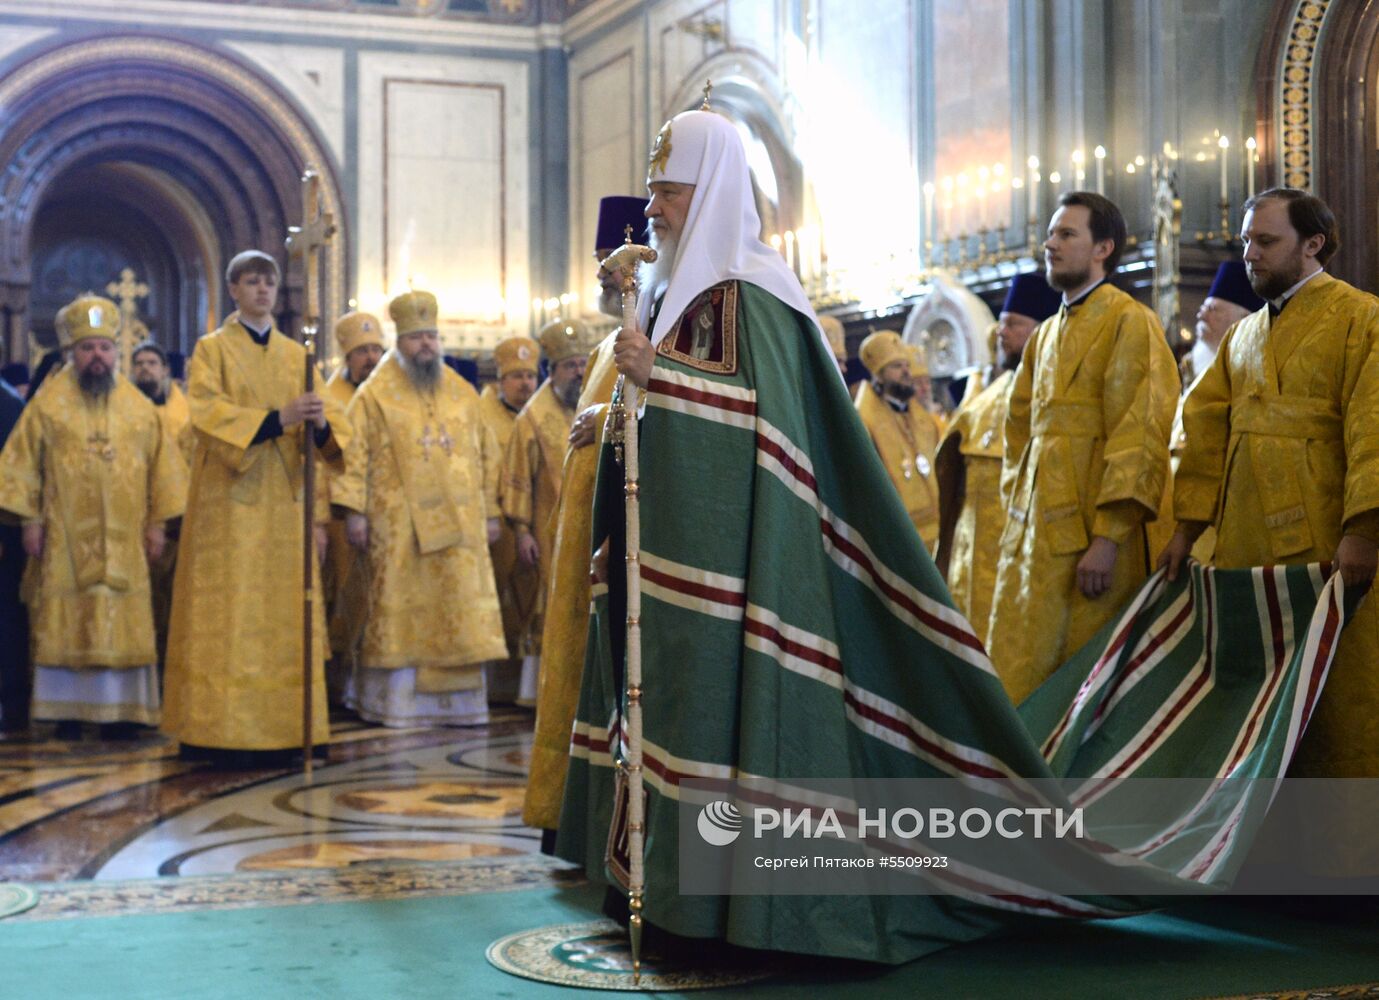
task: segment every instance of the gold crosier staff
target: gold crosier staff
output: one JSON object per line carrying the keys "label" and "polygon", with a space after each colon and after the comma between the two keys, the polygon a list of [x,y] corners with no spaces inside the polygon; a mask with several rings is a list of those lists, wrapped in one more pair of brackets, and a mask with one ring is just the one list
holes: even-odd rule
{"label": "gold crosier staff", "polygon": [[[306,351],[304,393],[313,392],[318,354],[317,337],[321,320],[318,281],[320,251],[328,244],[336,229],[331,215],[323,211],[319,175],[314,166],[308,165],[301,179],[303,202],[303,225],[290,227],[286,245],[289,253],[302,258],[304,272],[302,341]],[[303,735],[304,775],[310,780],[313,764],[313,689],[315,570],[315,519],[316,455],[314,425],[309,422],[303,426],[303,574]]]}
{"label": "gold crosier staff", "polygon": [[[640,985],[643,898],[645,886],[645,803],[643,790],[642,671],[640,636],[641,583],[639,554],[639,480],[637,415],[640,392],[620,374],[615,386],[612,411],[621,420],[625,478],[627,615],[626,620],[626,759],[619,759],[617,765],[625,775],[628,798],[629,904],[634,987]],[[632,243],[632,226],[625,228],[625,244],[603,261],[599,271],[611,274],[616,273],[620,280],[624,329],[637,331],[636,304],[638,264],[656,260],[656,250]]]}

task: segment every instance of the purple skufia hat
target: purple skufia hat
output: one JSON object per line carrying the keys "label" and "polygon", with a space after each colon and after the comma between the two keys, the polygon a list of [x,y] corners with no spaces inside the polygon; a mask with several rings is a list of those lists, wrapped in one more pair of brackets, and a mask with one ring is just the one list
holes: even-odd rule
{"label": "purple skufia hat", "polygon": [[1246,268],[1243,262],[1233,260],[1222,263],[1218,269],[1207,296],[1228,301],[1254,313],[1264,307],[1265,303],[1254,291],[1249,282]]}
{"label": "purple skufia hat", "polygon": [[1043,274],[1037,271],[1020,273],[1013,279],[1001,311],[1023,315],[1040,322],[1055,314],[1061,306],[1061,295],[1049,286]]}
{"label": "purple skufia hat", "polygon": [[594,252],[610,251],[625,243],[627,225],[631,225],[634,243],[642,238],[646,225],[644,210],[647,204],[647,198],[628,196],[609,196],[601,199],[600,203]]}

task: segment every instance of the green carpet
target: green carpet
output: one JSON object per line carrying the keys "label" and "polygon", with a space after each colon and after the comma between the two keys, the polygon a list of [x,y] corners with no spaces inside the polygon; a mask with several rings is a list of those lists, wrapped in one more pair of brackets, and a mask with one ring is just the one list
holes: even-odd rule
{"label": "green carpet", "polygon": [[[0,923],[0,995],[27,1000],[80,1000],[105,997],[150,1000],[251,997],[255,1000],[369,1000],[490,997],[569,998],[577,991],[518,980],[486,965],[483,949],[500,936],[533,926],[590,919],[600,892],[584,886],[445,897],[6,923]],[[696,996],[748,996],[765,1000],[830,997],[903,998],[1190,998],[1379,980],[1379,903],[1362,899],[1345,914],[1303,902],[1239,901],[1194,902],[1163,913],[1112,924],[1076,925],[1043,923],[890,970],[801,961],[789,980]]]}

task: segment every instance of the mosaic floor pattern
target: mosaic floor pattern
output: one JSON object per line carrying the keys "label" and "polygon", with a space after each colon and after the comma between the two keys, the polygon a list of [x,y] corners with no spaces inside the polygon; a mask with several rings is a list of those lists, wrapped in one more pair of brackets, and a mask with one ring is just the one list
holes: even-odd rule
{"label": "mosaic floor pattern", "polygon": [[496,715],[487,726],[459,729],[389,730],[352,721],[334,723],[329,763],[317,767],[309,785],[295,769],[218,771],[202,763],[178,760],[176,746],[158,735],[133,743],[61,742],[49,739],[45,730],[0,742],[0,881],[130,880],[162,876],[213,876],[454,862],[517,860],[538,851],[539,833],[523,826],[520,817],[531,735],[531,714],[517,711]]}

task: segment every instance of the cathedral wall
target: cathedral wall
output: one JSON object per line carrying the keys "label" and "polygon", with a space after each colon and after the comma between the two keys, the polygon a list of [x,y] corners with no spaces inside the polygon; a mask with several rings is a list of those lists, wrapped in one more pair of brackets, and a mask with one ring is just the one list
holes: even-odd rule
{"label": "cathedral wall", "polygon": [[[565,189],[560,171],[565,159],[563,55],[551,26],[377,15],[357,10],[311,10],[300,5],[254,6],[190,0],[70,0],[61,5],[0,0],[0,78],[50,48],[96,36],[152,33],[231,56],[273,86],[320,141],[341,184],[343,226],[350,249],[335,315],[355,301],[363,308],[386,312],[386,299],[414,284],[437,292],[446,322],[445,338],[451,349],[482,350],[511,332],[529,331],[533,289],[560,285],[564,276]],[[560,251],[549,253],[547,232],[560,233]],[[551,156],[545,148],[553,135],[560,148]],[[556,268],[553,281],[541,271]]]}

